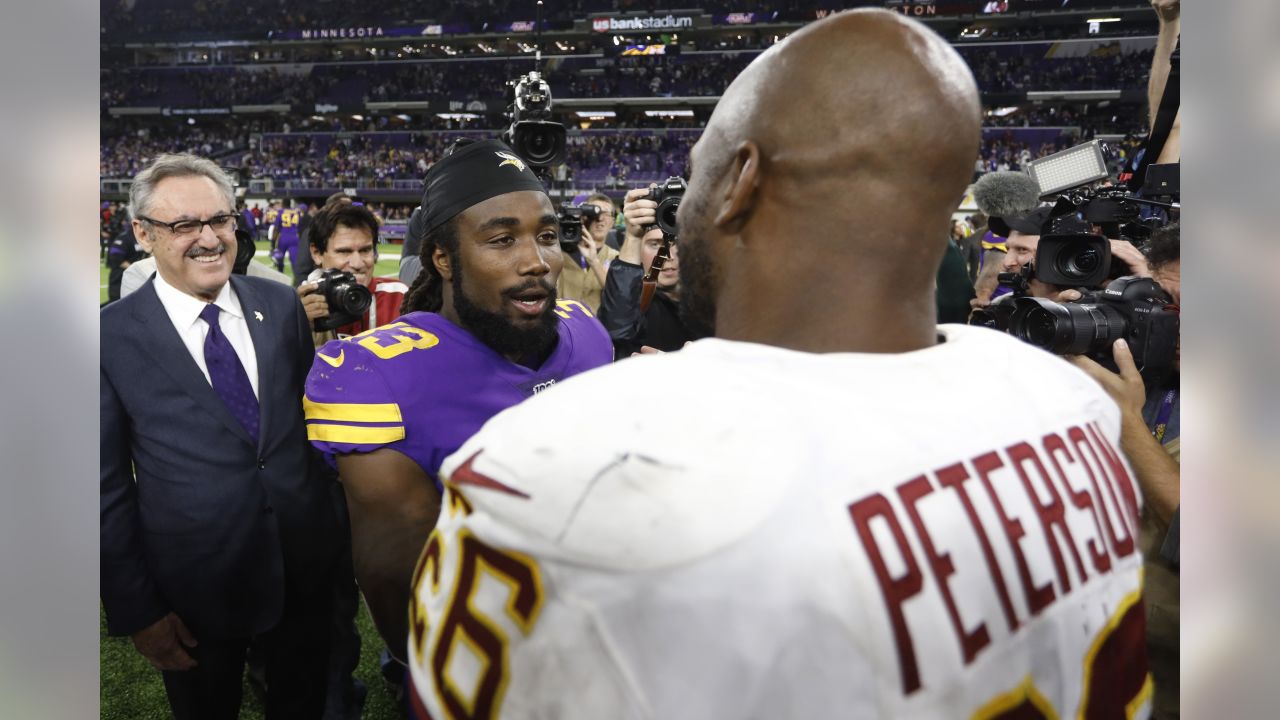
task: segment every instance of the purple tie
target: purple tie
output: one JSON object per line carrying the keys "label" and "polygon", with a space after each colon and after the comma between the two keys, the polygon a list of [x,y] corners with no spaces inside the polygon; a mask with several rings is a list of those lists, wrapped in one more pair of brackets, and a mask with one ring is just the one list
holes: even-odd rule
{"label": "purple tie", "polygon": [[204,355],[213,388],[225,405],[246,430],[255,443],[258,439],[259,423],[259,404],[247,374],[234,349],[220,329],[219,322],[220,307],[209,303],[199,315],[210,327],[204,343]]}

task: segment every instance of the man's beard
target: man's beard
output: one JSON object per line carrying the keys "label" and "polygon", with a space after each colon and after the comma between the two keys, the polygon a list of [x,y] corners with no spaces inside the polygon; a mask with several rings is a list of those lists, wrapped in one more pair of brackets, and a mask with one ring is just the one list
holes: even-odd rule
{"label": "man's beard", "polygon": [[712,278],[713,262],[706,250],[706,243],[687,234],[679,249],[679,315],[681,321],[695,339],[715,336],[716,304]]}
{"label": "man's beard", "polygon": [[543,358],[554,346],[558,339],[557,325],[560,317],[554,312],[556,305],[556,288],[540,280],[532,280],[518,287],[503,292],[504,297],[526,291],[534,287],[539,287],[548,293],[546,310],[534,326],[526,328],[517,327],[505,314],[486,311],[475,304],[466,296],[462,286],[462,268],[456,257],[453,261],[454,272],[451,280],[454,310],[465,328],[485,344],[504,357]]}

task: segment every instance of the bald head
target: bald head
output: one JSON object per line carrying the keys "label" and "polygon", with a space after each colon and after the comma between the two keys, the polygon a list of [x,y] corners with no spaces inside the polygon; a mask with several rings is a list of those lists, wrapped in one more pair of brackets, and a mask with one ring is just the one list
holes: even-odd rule
{"label": "bald head", "polygon": [[[768,288],[773,299],[796,294],[795,305],[851,300],[847,286],[856,283],[862,312],[908,294],[917,308],[932,307],[933,280],[948,236],[949,220],[969,181],[980,141],[981,107],[973,76],[956,51],[922,24],[886,10],[847,11],[811,24],[757,58],[726,90],[693,154],[690,194],[680,217],[682,269],[701,273],[714,311],[732,296],[736,308],[768,313],[768,308],[755,308],[745,287]],[[704,321],[719,328],[725,319],[718,310]],[[704,254],[710,267],[697,267]]]}

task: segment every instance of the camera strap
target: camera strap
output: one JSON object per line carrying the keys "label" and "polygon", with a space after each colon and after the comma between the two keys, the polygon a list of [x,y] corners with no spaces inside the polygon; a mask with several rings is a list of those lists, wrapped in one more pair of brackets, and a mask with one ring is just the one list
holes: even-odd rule
{"label": "camera strap", "polygon": [[1156,440],[1162,443],[1162,441],[1167,429],[1167,425],[1172,413],[1173,406],[1176,401],[1178,390],[1176,388],[1168,390],[1163,398],[1155,419],[1155,428],[1152,432]]}
{"label": "camera strap", "polygon": [[650,306],[657,288],[657,280],[662,269],[670,255],[670,249],[673,237],[664,233],[663,242],[653,260],[649,270],[642,279],[642,290],[639,307],[641,314],[645,313]]}

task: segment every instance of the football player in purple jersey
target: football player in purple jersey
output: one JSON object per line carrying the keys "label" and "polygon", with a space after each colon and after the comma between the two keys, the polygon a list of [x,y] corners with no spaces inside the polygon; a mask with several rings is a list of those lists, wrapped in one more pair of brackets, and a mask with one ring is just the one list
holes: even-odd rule
{"label": "football player in purple jersey", "polygon": [[406,646],[410,581],[418,555],[439,514],[442,488],[437,479],[440,463],[495,414],[580,372],[611,362],[611,340],[588,308],[574,301],[557,301],[556,281],[563,264],[558,238],[559,224],[546,190],[527,165],[502,142],[490,140],[459,146],[428,171],[422,204],[426,217],[421,273],[406,297],[401,320],[321,347],[307,381],[305,404],[309,440],[337,466],[348,498],[356,575],[379,631],[397,658]]}

